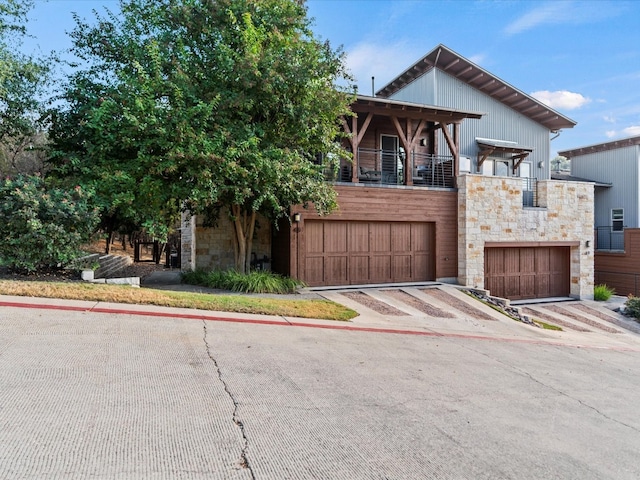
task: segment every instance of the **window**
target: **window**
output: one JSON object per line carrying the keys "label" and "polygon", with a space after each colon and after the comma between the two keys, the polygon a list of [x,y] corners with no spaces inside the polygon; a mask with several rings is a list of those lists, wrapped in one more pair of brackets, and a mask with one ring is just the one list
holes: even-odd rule
{"label": "window", "polygon": [[617,208],[611,210],[612,231],[623,231],[624,227],[624,210],[621,208]]}
{"label": "window", "polygon": [[498,176],[509,176],[509,162],[507,161],[497,161],[495,165],[495,175]]}
{"label": "window", "polygon": [[480,166],[482,175],[486,175],[490,176],[493,175],[494,163],[494,161],[492,160],[487,159],[482,163],[481,168]]}

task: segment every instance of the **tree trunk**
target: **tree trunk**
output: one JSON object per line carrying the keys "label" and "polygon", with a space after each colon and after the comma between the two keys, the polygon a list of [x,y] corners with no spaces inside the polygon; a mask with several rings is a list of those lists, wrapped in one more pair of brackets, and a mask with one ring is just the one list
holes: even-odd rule
{"label": "tree trunk", "polygon": [[234,240],[235,262],[237,271],[243,274],[249,273],[250,269],[252,242],[255,227],[256,215],[255,211],[248,212],[243,210],[240,205],[233,205],[231,210],[234,226],[235,239]]}

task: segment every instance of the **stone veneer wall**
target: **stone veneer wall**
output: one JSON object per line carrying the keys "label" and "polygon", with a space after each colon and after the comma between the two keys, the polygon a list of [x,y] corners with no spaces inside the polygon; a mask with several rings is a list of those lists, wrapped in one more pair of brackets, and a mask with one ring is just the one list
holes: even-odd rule
{"label": "stone veneer wall", "polygon": [[573,297],[585,299],[593,298],[594,272],[593,232],[594,228],[594,187],[590,183],[543,180],[538,182],[538,208],[522,207],[522,179],[511,177],[495,177],[470,174],[459,176],[458,217],[458,282],[463,285],[484,288],[484,254],[485,242],[579,242],[579,246],[571,247],[571,293]]}
{"label": "stone veneer wall", "polygon": [[[202,226],[202,218],[200,217],[183,214],[182,221],[181,265],[183,270],[192,270],[198,268],[209,270],[216,269],[228,269],[235,267],[235,256],[233,244],[233,225],[226,215],[221,215],[216,228]],[[264,256],[271,257],[271,226],[267,219],[258,216],[253,242],[252,249],[260,260]]]}

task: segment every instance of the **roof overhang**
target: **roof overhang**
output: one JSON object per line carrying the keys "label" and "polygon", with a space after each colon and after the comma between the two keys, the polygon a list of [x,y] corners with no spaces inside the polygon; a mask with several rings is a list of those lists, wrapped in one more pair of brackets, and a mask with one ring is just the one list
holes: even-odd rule
{"label": "roof overhang", "polygon": [[640,136],[636,136],[623,139],[577,148],[560,152],[557,154],[568,158],[572,158],[578,156],[601,152],[619,149],[631,146],[640,145]]}
{"label": "roof overhang", "polygon": [[564,128],[571,128],[575,126],[576,122],[556,111],[529,95],[519,90],[443,45],[441,44],[426,55],[377,92],[377,96],[387,98],[433,68],[437,68],[477,89],[554,132]]}
{"label": "roof overhang", "polygon": [[476,142],[479,146],[478,161],[478,167],[480,167],[489,156],[497,152],[502,153],[510,153],[512,154],[510,158],[514,162],[512,166],[514,173],[520,164],[534,149],[531,147],[520,145],[516,142],[501,140],[476,137]]}
{"label": "roof overhang", "polygon": [[564,181],[568,181],[588,183],[592,183],[595,187],[608,188],[612,187],[612,183],[599,182],[599,181],[582,178],[573,176],[569,174],[558,172],[551,172],[551,179],[553,180]]}
{"label": "roof overhang", "polygon": [[461,122],[465,119],[480,119],[483,115],[483,113],[414,103],[374,97],[361,95],[357,95],[356,100],[351,105],[351,110],[355,113],[365,113],[372,112],[375,114],[385,116],[396,116],[400,118],[425,119],[447,124]]}

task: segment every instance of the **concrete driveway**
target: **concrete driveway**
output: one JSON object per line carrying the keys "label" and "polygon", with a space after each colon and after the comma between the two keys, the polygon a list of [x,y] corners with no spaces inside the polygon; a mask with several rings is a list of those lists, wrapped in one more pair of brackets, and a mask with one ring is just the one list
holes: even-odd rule
{"label": "concrete driveway", "polygon": [[0,478],[70,478],[369,479],[538,479],[542,478],[639,479],[640,421],[636,411],[640,390],[640,345],[605,332],[597,338],[612,338],[611,344],[600,340],[587,347],[575,347],[572,337],[554,343],[518,337],[458,334],[418,335],[423,329],[355,331],[233,321],[213,321],[169,315],[159,316],[1,307],[0,312]]}

